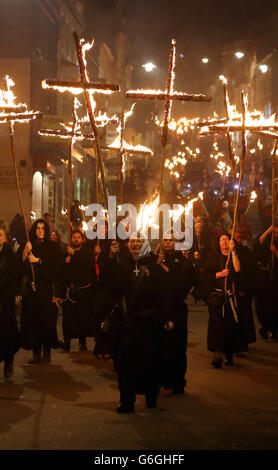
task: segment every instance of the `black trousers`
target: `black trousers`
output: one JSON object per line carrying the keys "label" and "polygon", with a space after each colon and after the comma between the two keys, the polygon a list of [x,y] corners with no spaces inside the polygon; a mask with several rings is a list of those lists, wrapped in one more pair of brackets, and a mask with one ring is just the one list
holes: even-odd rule
{"label": "black trousers", "polygon": [[[120,402],[123,404],[129,405],[133,405],[135,403],[136,399],[136,392],[132,389],[131,389],[124,387],[120,387]],[[158,388],[152,387],[150,389],[145,392],[145,394],[146,400],[155,401],[158,395]]]}

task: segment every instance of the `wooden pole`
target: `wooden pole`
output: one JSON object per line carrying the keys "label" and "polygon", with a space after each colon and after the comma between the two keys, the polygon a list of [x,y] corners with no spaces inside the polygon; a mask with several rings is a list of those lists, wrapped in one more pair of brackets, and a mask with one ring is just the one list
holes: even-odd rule
{"label": "wooden pole", "polygon": [[[10,147],[13,164],[15,175],[16,183],[18,198],[20,206],[22,217],[23,215],[26,237],[27,241],[30,241],[29,234],[28,226],[25,212],[24,207],[21,191],[19,181],[18,169],[17,169],[15,152],[14,139],[14,125],[13,121],[8,121],[9,127]],[[31,272],[32,280],[31,285],[34,292],[36,290],[35,283],[35,277],[34,268],[32,263],[30,263]]]}
{"label": "wooden pole", "polygon": [[[242,178],[245,164],[246,152],[246,129],[245,125],[246,117],[246,108],[244,98],[244,94],[242,91],[241,95],[242,117],[241,138],[242,148],[242,152],[240,164],[240,171],[238,184],[238,188],[236,194],[235,205],[234,210],[233,225],[232,230],[231,239],[233,239],[236,225],[238,208],[239,196],[241,185]],[[226,268],[227,270],[230,260],[231,254],[231,250],[229,249],[228,257],[226,264]],[[227,294],[227,282],[228,278],[226,276],[225,281],[225,291]]]}
{"label": "wooden pole", "polygon": [[[278,139],[276,139],[275,142],[274,148],[272,154],[272,225],[274,228],[275,224],[276,204],[276,195],[275,180],[276,160],[276,155]],[[274,277],[274,267],[275,257],[274,252],[272,252],[271,276],[272,281]],[[272,231],[271,240],[271,244],[274,244],[274,231]]]}
{"label": "wooden pole", "polygon": [[[166,159],[166,149],[168,137],[168,127],[172,102],[168,98],[165,104],[164,117],[164,122],[161,139],[162,150],[161,161],[160,178],[160,182],[159,197],[160,205],[163,203],[164,195],[163,193],[164,189],[165,157]],[[175,63],[176,43],[173,39],[169,59],[168,74],[166,88],[166,94],[169,95],[173,86],[174,76]],[[162,251],[163,226],[163,215],[160,210],[159,217],[159,224],[160,230],[159,237],[160,247]]]}
{"label": "wooden pole", "polygon": [[83,85],[83,93],[88,114],[91,126],[94,136],[95,140],[93,142],[94,149],[96,158],[98,162],[98,166],[100,171],[104,195],[105,207],[106,211],[108,208],[108,188],[105,177],[103,161],[100,147],[99,143],[98,132],[96,124],[91,101],[90,94],[86,87],[87,82],[86,69],[83,58],[82,53],[82,47],[78,35],[74,31],[73,35],[76,47],[77,55],[79,66],[80,71],[81,81]]}
{"label": "wooden pole", "polygon": [[120,204],[123,204],[124,193],[123,192],[123,174],[124,154],[124,140],[125,126],[125,122],[124,109],[122,110],[120,121],[120,148],[119,152],[120,166],[120,176],[119,174],[120,182],[119,180],[120,186]]}
{"label": "wooden pole", "polygon": [[[229,131],[226,132],[228,146],[229,158],[231,166],[233,185],[234,205],[235,203],[235,162],[233,150],[232,145],[232,140]],[[229,119],[228,100],[228,96],[227,87],[225,83],[223,83],[223,87],[224,103],[226,118],[228,122]]]}
{"label": "wooden pole", "polygon": [[75,99],[74,97],[72,104],[72,115],[73,121],[72,126],[71,137],[69,141],[68,152],[68,173],[67,171],[68,178],[68,182],[67,203],[67,210],[68,232],[68,242],[70,246],[71,234],[71,222],[70,215],[72,203],[72,153],[73,143],[74,137],[73,137],[75,130],[77,118],[76,114],[75,105]]}

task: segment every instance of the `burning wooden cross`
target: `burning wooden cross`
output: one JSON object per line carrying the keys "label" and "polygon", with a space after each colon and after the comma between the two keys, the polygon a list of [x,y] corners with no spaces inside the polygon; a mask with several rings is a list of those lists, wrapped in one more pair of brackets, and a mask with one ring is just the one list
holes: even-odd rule
{"label": "burning wooden cross", "polygon": [[[6,85],[6,90],[0,90],[0,108],[2,112],[0,114],[0,124],[8,123],[9,127],[10,147],[14,170],[17,190],[21,213],[23,217],[27,241],[29,241],[29,231],[20,187],[18,169],[16,164],[15,145],[14,141],[15,137],[14,127],[14,123],[28,123],[31,121],[42,117],[42,112],[37,112],[29,111],[25,104],[16,105],[15,100],[16,98],[11,88],[15,85],[12,79],[8,76],[5,77]],[[30,264],[32,277],[32,289],[36,291],[34,268],[32,264]]]}
{"label": "burning wooden cross", "polygon": [[[278,144],[278,134],[270,131],[264,131],[260,133],[262,135],[274,138],[275,142],[274,147],[271,154],[272,162],[272,227],[276,226],[275,225],[276,205],[276,188],[275,184],[277,183],[276,178],[276,160]],[[275,257],[273,250],[272,252],[272,261],[271,278],[273,281],[274,275],[274,259],[275,261],[274,255]],[[272,246],[274,243],[274,231],[272,231],[271,242]]]}
{"label": "burning wooden cross", "polygon": [[[89,122],[88,116],[79,120],[77,114],[77,109],[81,106],[76,97],[73,100],[72,113],[73,121],[67,125],[61,123],[64,129],[60,130],[54,129],[41,129],[38,131],[39,135],[49,137],[57,137],[68,141],[69,145],[68,150],[68,159],[67,163],[68,167],[68,188],[67,207],[68,229],[68,236],[70,241],[71,226],[70,217],[70,209],[72,201],[72,152],[73,146],[76,141],[83,141],[87,140],[94,141],[94,136],[92,133],[88,134],[81,132],[81,124],[85,124]],[[95,119],[97,127],[102,127],[110,123],[114,124],[118,122],[115,115],[111,118],[104,114],[99,113]]]}
{"label": "burning wooden cross", "polygon": [[90,43],[86,43],[84,39],[80,39],[76,33],[73,33],[79,66],[80,80],[78,81],[45,80],[42,84],[43,88],[52,88],[61,92],[68,91],[76,95],[83,93],[91,127],[94,138],[93,143],[95,154],[101,174],[102,183],[104,194],[106,210],[108,206],[108,188],[105,177],[103,161],[101,153],[101,149],[99,143],[97,127],[94,112],[94,107],[92,103],[94,93],[99,93],[110,94],[119,91],[119,86],[114,84],[109,84],[93,82],[90,82],[87,71],[86,52],[90,50],[93,47],[94,41]]}
{"label": "burning wooden cross", "polygon": [[69,127],[65,127],[64,131],[53,130],[49,129],[43,129],[38,131],[39,135],[48,136],[55,136],[59,137],[63,139],[68,139],[68,152],[67,171],[68,181],[67,204],[67,210],[68,232],[68,242],[70,246],[71,230],[71,226],[70,213],[72,201],[72,150],[75,139],[77,139],[76,134],[82,134],[75,131],[78,119],[77,113],[77,109],[80,105],[80,104],[76,97],[73,99],[72,112],[72,116],[73,120]]}
{"label": "burning wooden cross", "polygon": [[[237,114],[232,117],[230,116],[226,123],[220,122],[207,122],[200,134],[201,135],[207,135],[223,133],[237,132],[241,132],[241,141],[242,153],[240,161],[240,169],[238,185],[235,202],[232,235],[231,235],[233,239],[235,229],[238,207],[239,195],[241,187],[241,183],[245,164],[246,154],[246,132],[248,132],[263,135],[267,137],[274,138],[276,141],[274,150],[272,154],[272,167],[274,171],[272,169],[272,179],[274,182],[275,168],[275,157],[277,145],[278,134],[273,132],[278,129],[278,124],[275,120],[275,115],[272,115],[269,119],[265,119],[262,113],[254,112],[249,112],[247,109],[247,97],[242,91],[241,96],[241,114]],[[274,200],[275,196],[275,192],[274,183],[272,183],[273,205],[275,206]],[[272,220],[275,216],[275,208],[272,207]],[[230,259],[230,249],[229,252],[226,267],[228,266]]]}
{"label": "burning wooden cross", "polygon": [[153,155],[152,150],[144,146],[140,145],[135,145],[135,146],[128,144],[125,140],[125,130],[127,119],[133,114],[133,110],[136,103],[134,103],[129,111],[123,112],[122,113],[119,120],[118,135],[112,144],[100,148],[104,149],[118,151],[120,163],[120,204],[124,203],[123,202],[123,177],[125,168],[124,167],[124,158],[126,154],[136,154]]}
{"label": "burning wooden cross", "polygon": [[211,98],[202,94],[190,94],[183,92],[174,91],[176,56],[176,40],[172,38],[172,44],[169,57],[168,76],[166,86],[166,90],[163,91],[159,90],[129,90],[126,94],[126,98],[145,99],[153,99],[165,101],[164,114],[164,121],[161,138],[162,150],[160,181],[160,203],[163,203],[163,191],[165,152],[168,136],[168,129],[171,113],[172,101],[184,101],[207,102],[211,101]]}

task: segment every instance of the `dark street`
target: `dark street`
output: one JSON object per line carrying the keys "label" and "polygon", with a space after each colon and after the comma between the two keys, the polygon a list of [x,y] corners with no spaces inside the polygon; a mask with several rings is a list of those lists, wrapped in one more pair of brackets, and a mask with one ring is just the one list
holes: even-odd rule
{"label": "dark street", "polygon": [[135,415],[118,416],[116,412],[119,396],[116,379],[111,361],[105,362],[92,357],[92,340],[88,340],[89,352],[78,352],[78,340],[73,340],[72,353],[54,351],[52,365],[27,365],[31,353],[22,350],[15,356],[15,372],[12,380],[3,380],[1,366],[0,395],[1,418],[0,425],[0,449],[48,450],[52,449],[71,450],[162,449],[186,450],[191,449],[278,449],[278,409],[277,402],[278,370],[277,343],[265,341],[258,336],[256,344],[252,345],[245,358],[235,358],[235,366],[216,370],[210,365],[210,354],[206,349],[207,312],[205,307],[190,304],[187,386],[185,396],[172,396],[167,390],[161,389],[157,409],[151,411],[145,407],[144,397],[137,396]]}

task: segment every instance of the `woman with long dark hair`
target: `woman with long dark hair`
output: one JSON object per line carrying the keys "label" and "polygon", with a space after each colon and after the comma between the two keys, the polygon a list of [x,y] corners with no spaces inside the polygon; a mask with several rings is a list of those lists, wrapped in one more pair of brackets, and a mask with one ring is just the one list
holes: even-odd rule
{"label": "woman with long dark hair", "polygon": [[12,249],[8,243],[5,230],[0,229],[0,362],[4,361],[4,377],[7,379],[12,377],[13,373],[13,362],[15,353],[19,350],[19,334],[16,320],[15,307],[15,296],[19,293],[20,283],[20,274],[19,265]]}
{"label": "woman with long dark hair", "polygon": [[[204,275],[204,290],[209,312],[208,337],[207,335],[208,350],[213,352],[213,356],[212,365],[216,368],[221,368],[224,354],[226,358],[225,366],[233,366],[233,354],[240,351],[239,336],[240,332],[239,327],[239,322],[237,310],[237,279],[240,268],[240,261],[237,253],[235,249],[235,243],[228,235],[222,234],[219,240],[219,246],[217,252],[213,254],[206,267]],[[231,255],[228,267],[226,265],[230,249]],[[227,278],[227,285],[225,290],[225,281]]]}
{"label": "woman with long dark hair", "polygon": [[[33,350],[33,357],[28,363],[35,364],[41,362],[41,353],[43,349],[43,361],[49,364],[51,347],[55,347],[58,341],[57,336],[56,326],[58,314],[58,308],[56,300],[59,295],[60,283],[63,258],[62,252],[58,244],[50,240],[49,226],[43,219],[39,219],[33,223],[30,232],[30,240],[20,252],[21,259],[24,264],[25,272],[27,280],[26,286],[26,290],[23,296],[20,335],[21,333],[21,345],[24,349]],[[33,266],[35,277],[35,283],[32,285],[32,278],[31,265]]]}

